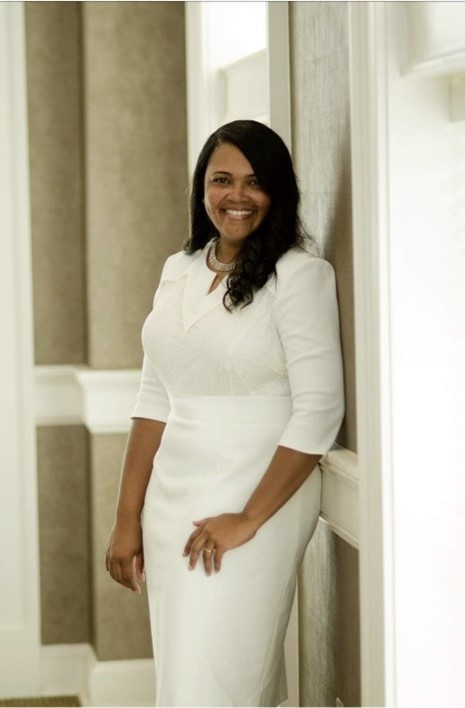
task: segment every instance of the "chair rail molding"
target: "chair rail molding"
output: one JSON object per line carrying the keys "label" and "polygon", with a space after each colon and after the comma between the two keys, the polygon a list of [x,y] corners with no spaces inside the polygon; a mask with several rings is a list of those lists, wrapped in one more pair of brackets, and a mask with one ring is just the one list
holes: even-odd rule
{"label": "chair rail molding", "polygon": [[37,425],[65,425],[84,424],[91,433],[127,433],[130,427],[132,411],[135,405],[141,374],[140,370],[95,370],[85,367],[63,366],[35,366],[35,412]]}
{"label": "chair rail molding", "polygon": [[33,396],[33,332],[28,153],[28,140],[25,51],[24,2],[0,3],[0,230],[0,314],[3,342],[0,352],[1,391],[0,426],[2,433],[1,457],[0,532],[0,551],[4,570],[0,585],[0,696],[37,695],[40,681],[40,607],[39,594],[37,480]]}
{"label": "chair rail molding", "polygon": [[329,451],[321,463],[322,473],[322,502],[321,517],[332,529],[338,535],[355,548],[359,547],[359,476],[358,457],[355,453],[337,445],[333,450]]}
{"label": "chair rail molding", "polygon": [[408,4],[409,59],[402,69],[403,76],[410,79],[443,79],[449,82],[449,113],[451,121],[465,121],[465,37],[463,30],[465,23],[465,2],[413,2]]}

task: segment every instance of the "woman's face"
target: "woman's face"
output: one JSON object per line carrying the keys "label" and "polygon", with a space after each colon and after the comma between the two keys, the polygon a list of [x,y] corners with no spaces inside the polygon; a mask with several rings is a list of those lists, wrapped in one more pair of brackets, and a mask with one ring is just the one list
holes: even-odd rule
{"label": "woman's face", "polygon": [[210,219],[219,232],[221,237],[232,246],[239,246],[254,231],[260,226],[269,211],[271,199],[261,188],[250,164],[241,151],[231,143],[222,143],[213,152],[206,170],[204,188],[204,202],[207,213]]}

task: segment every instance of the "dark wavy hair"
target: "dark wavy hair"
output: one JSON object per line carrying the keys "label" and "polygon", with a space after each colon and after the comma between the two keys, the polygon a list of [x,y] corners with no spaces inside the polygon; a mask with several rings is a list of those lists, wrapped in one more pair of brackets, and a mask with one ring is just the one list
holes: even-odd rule
{"label": "dark wavy hair", "polygon": [[223,299],[224,306],[230,311],[237,306],[246,306],[253,301],[254,293],[264,285],[272,274],[276,275],[276,261],[290,248],[297,245],[302,246],[308,237],[301,224],[298,214],[300,195],[289,151],[280,136],[264,124],[251,120],[236,120],[220,127],[208,138],[199,156],[193,178],[190,201],[190,237],[183,247],[187,253],[192,254],[205,246],[207,242],[220,235],[207,214],[204,204],[204,182],[206,170],[213,152],[221,143],[230,143],[237,147],[250,163],[262,189],[271,199],[270,209],[260,226],[247,237],[236,260],[235,268],[228,277],[226,294]]}

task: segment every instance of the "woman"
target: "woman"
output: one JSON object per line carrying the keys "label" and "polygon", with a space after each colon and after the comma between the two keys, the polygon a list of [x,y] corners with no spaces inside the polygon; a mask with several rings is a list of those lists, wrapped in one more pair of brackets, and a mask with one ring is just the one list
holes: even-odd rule
{"label": "woman", "polygon": [[194,176],[191,203],[191,236],[183,250],[167,259],[151,312],[143,327],[144,361],[142,381],[124,462],[116,522],[109,541],[106,566],[115,580],[137,592],[146,569],[157,679],[157,706],[277,706],[286,699],[283,643],[295,590],[296,572],[319,518],[321,475],[318,463],[334,442],[343,414],[342,373],[334,273],[328,262],[305,253],[297,212],[299,195],[290,156],[281,138],[268,127],[253,121],[235,121],[218,129],[208,140],[199,157]]}

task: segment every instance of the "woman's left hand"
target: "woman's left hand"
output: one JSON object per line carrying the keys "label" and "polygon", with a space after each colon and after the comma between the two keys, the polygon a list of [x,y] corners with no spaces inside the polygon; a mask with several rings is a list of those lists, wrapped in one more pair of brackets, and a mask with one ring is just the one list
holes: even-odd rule
{"label": "woman's left hand", "polygon": [[257,529],[256,525],[243,513],[227,513],[207,518],[193,522],[198,528],[191,534],[184,549],[183,556],[189,556],[189,570],[195,569],[200,554],[202,554],[206,574],[211,575],[213,567],[217,573],[221,568],[222,559],[225,552],[242,545],[249,541],[255,536]]}

